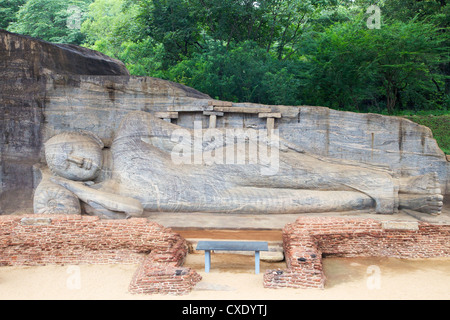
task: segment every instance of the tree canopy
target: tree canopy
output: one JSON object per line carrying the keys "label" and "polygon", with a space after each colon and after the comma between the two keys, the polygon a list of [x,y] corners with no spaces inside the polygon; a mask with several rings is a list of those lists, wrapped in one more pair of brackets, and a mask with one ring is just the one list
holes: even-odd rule
{"label": "tree canopy", "polygon": [[[188,85],[219,99],[233,101],[291,105],[310,104],[351,111],[397,113],[403,110],[448,110],[450,103],[450,57],[449,42],[450,4],[445,0],[375,0],[379,17],[370,10],[375,1],[363,0],[64,0],[0,0],[0,28],[54,42],[79,44],[102,52],[123,61],[132,74],[159,77]],[[367,22],[379,19],[375,26]]]}

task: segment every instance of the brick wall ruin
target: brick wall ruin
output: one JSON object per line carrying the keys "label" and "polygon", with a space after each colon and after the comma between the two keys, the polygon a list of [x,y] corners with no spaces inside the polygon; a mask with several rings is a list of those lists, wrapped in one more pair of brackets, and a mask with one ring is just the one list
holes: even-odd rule
{"label": "brick wall ruin", "polygon": [[0,216],[0,265],[35,265],[58,264],[95,264],[136,263],[140,264],[131,282],[129,289],[130,293],[159,294],[187,294],[201,278],[196,272],[188,268],[182,267],[188,250],[185,239],[171,230],[160,225],[142,218],[135,218],[127,220],[102,220],[97,217],[70,215],[28,215],[24,216]]}
{"label": "brick wall ruin", "polygon": [[299,288],[324,288],[326,278],[322,266],[322,256],[353,257],[373,257],[377,256],[409,259],[422,258],[450,257],[450,225],[438,225],[421,222],[380,221],[371,219],[353,219],[329,217],[300,217],[295,223],[287,224],[283,231],[283,242],[287,266],[287,270],[268,270],[264,275],[264,287],[269,288],[280,288],[284,287]]}
{"label": "brick wall ruin", "polygon": [[[201,276],[193,270],[183,266],[188,250],[185,239],[168,228],[142,218],[134,218],[127,220],[102,220],[97,217],[70,215],[26,215],[20,216],[9,215],[0,217],[0,265],[90,264],[102,264],[125,263],[140,264],[129,285],[130,293],[149,294],[188,294],[195,284],[201,280]],[[287,269],[283,270],[268,270],[264,275],[264,288],[324,288],[326,276],[322,270],[322,256],[355,257],[371,257],[376,256],[413,259],[420,258],[450,257],[450,225],[440,225],[421,222],[380,221],[375,219],[323,217],[300,217],[293,223],[286,225],[283,231],[283,243]]]}

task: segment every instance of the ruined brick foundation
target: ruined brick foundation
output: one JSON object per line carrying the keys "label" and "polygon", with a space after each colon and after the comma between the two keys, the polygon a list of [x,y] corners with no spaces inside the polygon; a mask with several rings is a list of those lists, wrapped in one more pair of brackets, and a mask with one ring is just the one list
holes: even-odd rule
{"label": "ruined brick foundation", "polygon": [[153,294],[187,294],[201,278],[194,270],[182,267],[188,250],[185,239],[171,230],[160,225],[142,218],[135,218],[127,220],[102,220],[97,217],[70,215],[27,215],[25,216],[0,216],[0,265],[26,265],[69,264],[92,264],[139,263],[139,267],[132,279],[129,289],[130,293]]}
{"label": "ruined brick foundation", "polygon": [[264,288],[281,288],[285,287],[298,288],[316,288],[323,289],[326,279],[322,266],[322,256],[349,257],[382,257],[405,258],[411,259],[422,258],[450,257],[450,225],[438,225],[421,222],[380,221],[369,219],[358,219],[327,217],[301,217],[293,223],[286,225],[283,231],[283,242],[287,266],[287,270],[268,270],[264,275]]}
{"label": "ruined brick foundation", "polygon": [[[70,215],[36,215],[14,216],[0,216],[0,265],[90,264],[132,263],[140,265],[132,278],[129,288],[130,293],[151,294],[172,294],[179,295],[189,293],[195,284],[201,280],[201,276],[194,270],[183,266],[188,250],[185,239],[167,228],[143,218],[135,218],[127,220],[102,220],[97,217]],[[450,257],[450,225],[442,225],[417,222],[382,221],[371,219],[363,219],[327,217],[301,217],[293,223],[286,225],[283,231],[283,242],[287,267],[285,270],[268,270],[264,275],[264,288],[324,288],[326,278],[322,266],[322,256],[353,257],[371,257],[376,256],[415,259],[424,258]]]}

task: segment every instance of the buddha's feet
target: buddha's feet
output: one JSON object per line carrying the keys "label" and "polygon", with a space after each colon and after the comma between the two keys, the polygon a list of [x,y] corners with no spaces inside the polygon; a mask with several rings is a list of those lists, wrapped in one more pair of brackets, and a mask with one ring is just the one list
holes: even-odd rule
{"label": "buddha's feet", "polygon": [[420,212],[429,213],[427,214],[437,215],[441,213],[443,205],[443,196],[441,192],[439,181],[437,173],[430,173],[425,175],[401,179],[399,193],[399,209],[408,209]]}
{"label": "buddha's feet", "polygon": [[400,180],[399,193],[412,194],[441,194],[439,179],[437,173],[434,172],[423,175],[405,178],[401,178]]}

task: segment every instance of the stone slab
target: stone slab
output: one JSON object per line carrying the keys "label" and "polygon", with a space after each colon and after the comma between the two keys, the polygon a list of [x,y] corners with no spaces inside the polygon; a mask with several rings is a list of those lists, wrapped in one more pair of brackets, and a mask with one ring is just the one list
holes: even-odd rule
{"label": "stone slab", "polygon": [[268,112],[264,113],[259,113],[258,116],[260,118],[280,118],[282,117],[281,113],[277,113]]}
{"label": "stone slab", "polygon": [[[401,211],[393,215],[380,215],[370,211],[353,211],[353,212],[305,214],[256,214],[252,215],[244,214],[229,214],[207,213],[158,213],[154,212],[150,213],[146,213],[146,218],[150,221],[154,221],[166,227],[173,228],[179,230],[202,229],[214,229],[221,230],[225,229],[236,230],[282,230],[287,223],[295,222],[297,218],[304,216],[340,217],[363,218],[367,218],[392,221],[418,221],[418,219]],[[443,212],[441,218],[447,215]],[[446,214],[450,216],[450,211]]]}
{"label": "stone slab", "polygon": [[421,221],[434,224],[438,224],[442,225],[450,224],[450,211],[448,207],[444,206],[443,211],[440,215],[432,215],[415,211],[411,210],[408,210],[404,209],[403,211],[407,214],[413,217],[419,221]]}
{"label": "stone slab", "polygon": [[155,112],[154,115],[159,118],[166,119],[166,118],[173,119],[177,119],[178,117],[178,112]]}
{"label": "stone slab", "polygon": [[203,115],[208,116],[214,115],[217,116],[224,116],[224,113],[223,112],[209,111],[205,111],[204,110]]}
{"label": "stone slab", "polygon": [[214,111],[220,112],[239,113],[249,113],[254,114],[265,113],[269,113],[271,112],[271,108],[260,107],[258,108],[237,107],[218,107],[214,106]]}
{"label": "stone slab", "polygon": [[224,251],[268,251],[268,243],[259,241],[258,242],[250,241],[199,241],[197,245],[196,250],[212,250],[217,251],[215,250]]}
{"label": "stone slab", "polygon": [[52,224],[52,220],[51,218],[47,218],[37,217],[35,218],[22,218],[20,222],[21,222],[22,225],[37,226],[51,225]]}
{"label": "stone slab", "polygon": [[233,103],[228,101],[213,100],[211,100],[207,102],[209,106],[226,107],[232,107],[233,105]]}
{"label": "stone slab", "polygon": [[382,221],[382,228],[385,230],[419,230],[419,226],[417,221]]}
{"label": "stone slab", "polygon": [[261,261],[270,262],[280,262],[284,260],[284,255],[283,250],[279,251],[270,251],[270,250],[266,252],[261,252],[261,256],[260,257]]}

